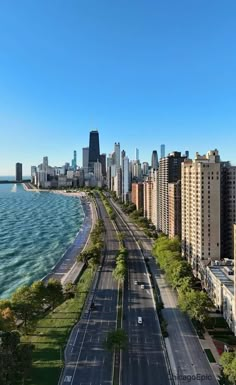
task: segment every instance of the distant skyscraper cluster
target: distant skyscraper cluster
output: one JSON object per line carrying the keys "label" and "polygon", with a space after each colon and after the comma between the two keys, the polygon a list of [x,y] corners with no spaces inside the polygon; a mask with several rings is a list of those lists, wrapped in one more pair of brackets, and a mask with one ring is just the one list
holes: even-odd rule
{"label": "distant skyscraper cluster", "polygon": [[43,157],[43,162],[37,166],[31,166],[31,174],[32,182],[37,186],[41,188],[66,188],[88,186],[94,187],[95,186],[102,186],[105,184],[106,174],[106,154],[100,154],[99,135],[97,130],[90,131],[89,140],[89,146],[82,149],[82,167],[79,167],[77,163],[77,151],[73,150],[73,157],[70,163],[66,162],[63,166],[50,166],[48,160],[47,156]]}

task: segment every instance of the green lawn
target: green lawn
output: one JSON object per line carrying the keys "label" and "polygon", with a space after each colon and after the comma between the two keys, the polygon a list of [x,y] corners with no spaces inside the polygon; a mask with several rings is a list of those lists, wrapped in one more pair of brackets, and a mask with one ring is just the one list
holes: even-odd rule
{"label": "green lawn", "polygon": [[42,319],[38,321],[36,328],[30,335],[22,337],[22,342],[30,342],[34,344],[35,348],[33,354],[33,366],[31,372],[31,379],[27,381],[27,385],[57,385],[61,370],[62,364],[62,359],[63,351],[67,341],[70,332],[73,326],[79,318],[92,281],[93,275],[92,269],[87,268],[81,277],[79,283],[77,284],[78,294],[75,298],[67,300],[47,315]]}
{"label": "green lawn", "polygon": [[232,335],[214,333],[215,334],[211,334],[213,339],[224,342],[224,343],[232,346],[236,346],[236,336]]}
{"label": "green lawn", "polygon": [[207,321],[206,327],[209,329],[212,328],[222,328],[229,329],[229,327],[226,321],[223,317],[209,317]]}
{"label": "green lawn", "polygon": [[210,349],[204,349],[210,363],[212,363],[216,362],[214,357]]}

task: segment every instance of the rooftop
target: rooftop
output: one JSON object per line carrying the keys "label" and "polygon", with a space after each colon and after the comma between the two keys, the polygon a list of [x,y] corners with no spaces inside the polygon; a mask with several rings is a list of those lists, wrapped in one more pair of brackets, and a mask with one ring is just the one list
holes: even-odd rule
{"label": "rooftop", "polygon": [[223,285],[233,294],[234,294],[234,286],[233,275],[229,276],[224,270],[224,266],[209,266],[209,268],[212,273],[221,283]]}

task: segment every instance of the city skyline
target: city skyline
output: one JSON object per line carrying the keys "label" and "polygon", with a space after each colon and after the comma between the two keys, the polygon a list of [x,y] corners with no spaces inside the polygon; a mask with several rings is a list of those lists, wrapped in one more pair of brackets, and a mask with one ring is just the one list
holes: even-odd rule
{"label": "city skyline", "polygon": [[[15,176],[15,171],[16,163],[22,164],[22,172],[24,177],[31,175],[31,167],[39,165],[44,157],[49,157],[49,162],[52,167],[60,167],[68,163],[73,167],[71,157],[74,156],[74,152],[76,151],[77,155],[77,167],[83,168],[83,149],[88,147],[88,145],[82,147],[78,150],[73,150],[66,160],[61,154],[61,163],[60,161],[56,164],[53,163],[52,158],[50,154],[41,154],[40,158],[36,160],[34,164],[29,164],[25,165],[22,160],[17,158],[15,163],[9,162],[9,172],[5,171],[4,173],[3,169],[0,163],[0,176]],[[152,152],[157,150],[158,159],[161,159],[161,147],[163,144],[160,144],[156,149],[150,150],[147,160],[142,157],[142,147],[141,150],[141,156],[139,160],[141,164],[148,162],[150,167],[152,163]],[[195,159],[196,154],[198,153],[202,155],[210,149],[212,150],[217,149],[221,153],[220,149],[213,146],[211,146],[201,152],[197,149],[193,152],[188,154],[190,159]],[[165,147],[165,157],[172,153],[176,151],[181,153],[184,156],[188,150],[184,148],[181,150],[178,148],[172,151],[168,149],[168,145],[164,144]],[[135,154],[133,155],[131,153],[138,149],[135,147],[129,151],[126,150],[126,148],[121,145],[121,150],[125,150],[128,156],[130,161],[135,161]],[[226,158],[220,157],[222,161],[228,161],[233,165],[231,166],[236,166],[236,161],[234,162],[228,157],[226,151]],[[101,148],[101,152],[107,156],[112,154],[114,150],[113,146],[115,142],[114,141],[108,152],[104,152]],[[98,130],[99,136],[100,134]],[[89,138],[89,132],[88,135]]]}
{"label": "city skyline", "polygon": [[236,164],[234,145],[236,140],[235,89],[236,84],[235,73],[236,55],[233,49],[236,34],[234,24],[236,4],[231,0],[225,5],[221,2],[190,2],[186,0],[179,2],[174,0],[145,3],[140,0],[136,1],[113,3],[106,1],[99,3],[93,0],[89,3],[72,1],[68,4],[56,1],[33,3],[24,0],[20,3],[14,0],[14,6],[6,2],[1,5],[0,20],[0,85],[0,128],[1,132],[0,155],[0,175],[14,175],[15,162],[22,162],[24,175],[29,174],[30,166],[36,164],[43,156],[48,155],[52,165],[59,165],[71,160],[73,151],[77,151],[78,164],[82,165],[82,148],[88,146],[88,133],[92,130],[99,130],[101,151],[109,155],[115,142],[119,142],[130,158],[134,157],[135,148],[139,149],[140,160],[150,162],[152,151],[156,149],[160,158],[160,144],[166,144],[166,153],[189,150],[191,158],[197,151],[203,154],[210,148],[218,148],[222,158]]}

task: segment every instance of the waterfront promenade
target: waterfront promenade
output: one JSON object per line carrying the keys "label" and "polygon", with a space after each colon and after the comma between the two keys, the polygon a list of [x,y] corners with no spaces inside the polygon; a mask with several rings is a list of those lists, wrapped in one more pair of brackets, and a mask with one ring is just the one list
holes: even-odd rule
{"label": "waterfront promenade", "polygon": [[81,202],[85,216],[84,221],[72,245],[71,244],[60,260],[56,264],[52,269],[43,279],[44,281],[48,281],[48,279],[52,278],[60,280],[63,285],[69,282],[75,283],[83,268],[85,264],[76,262],[77,257],[84,248],[86,246],[93,223],[95,219],[94,215],[93,205],[86,196],[81,198]]}
{"label": "waterfront promenade", "polygon": [[[80,198],[84,213],[84,220],[82,225],[74,241],[51,270],[46,276],[41,279],[46,282],[51,278],[57,279],[64,285],[69,282],[75,283],[82,271],[84,267],[84,263],[77,263],[77,257],[85,247],[89,239],[90,232],[93,226],[96,219],[96,213],[94,205],[90,200],[85,192],[74,192],[68,193],[64,191],[58,190],[41,190],[57,194],[63,195],[66,197],[64,198],[73,196],[79,198]],[[24,185],[23,186],[25,190],[30,192],[37,191],[41,192],[36,188],[30,184]]]}

